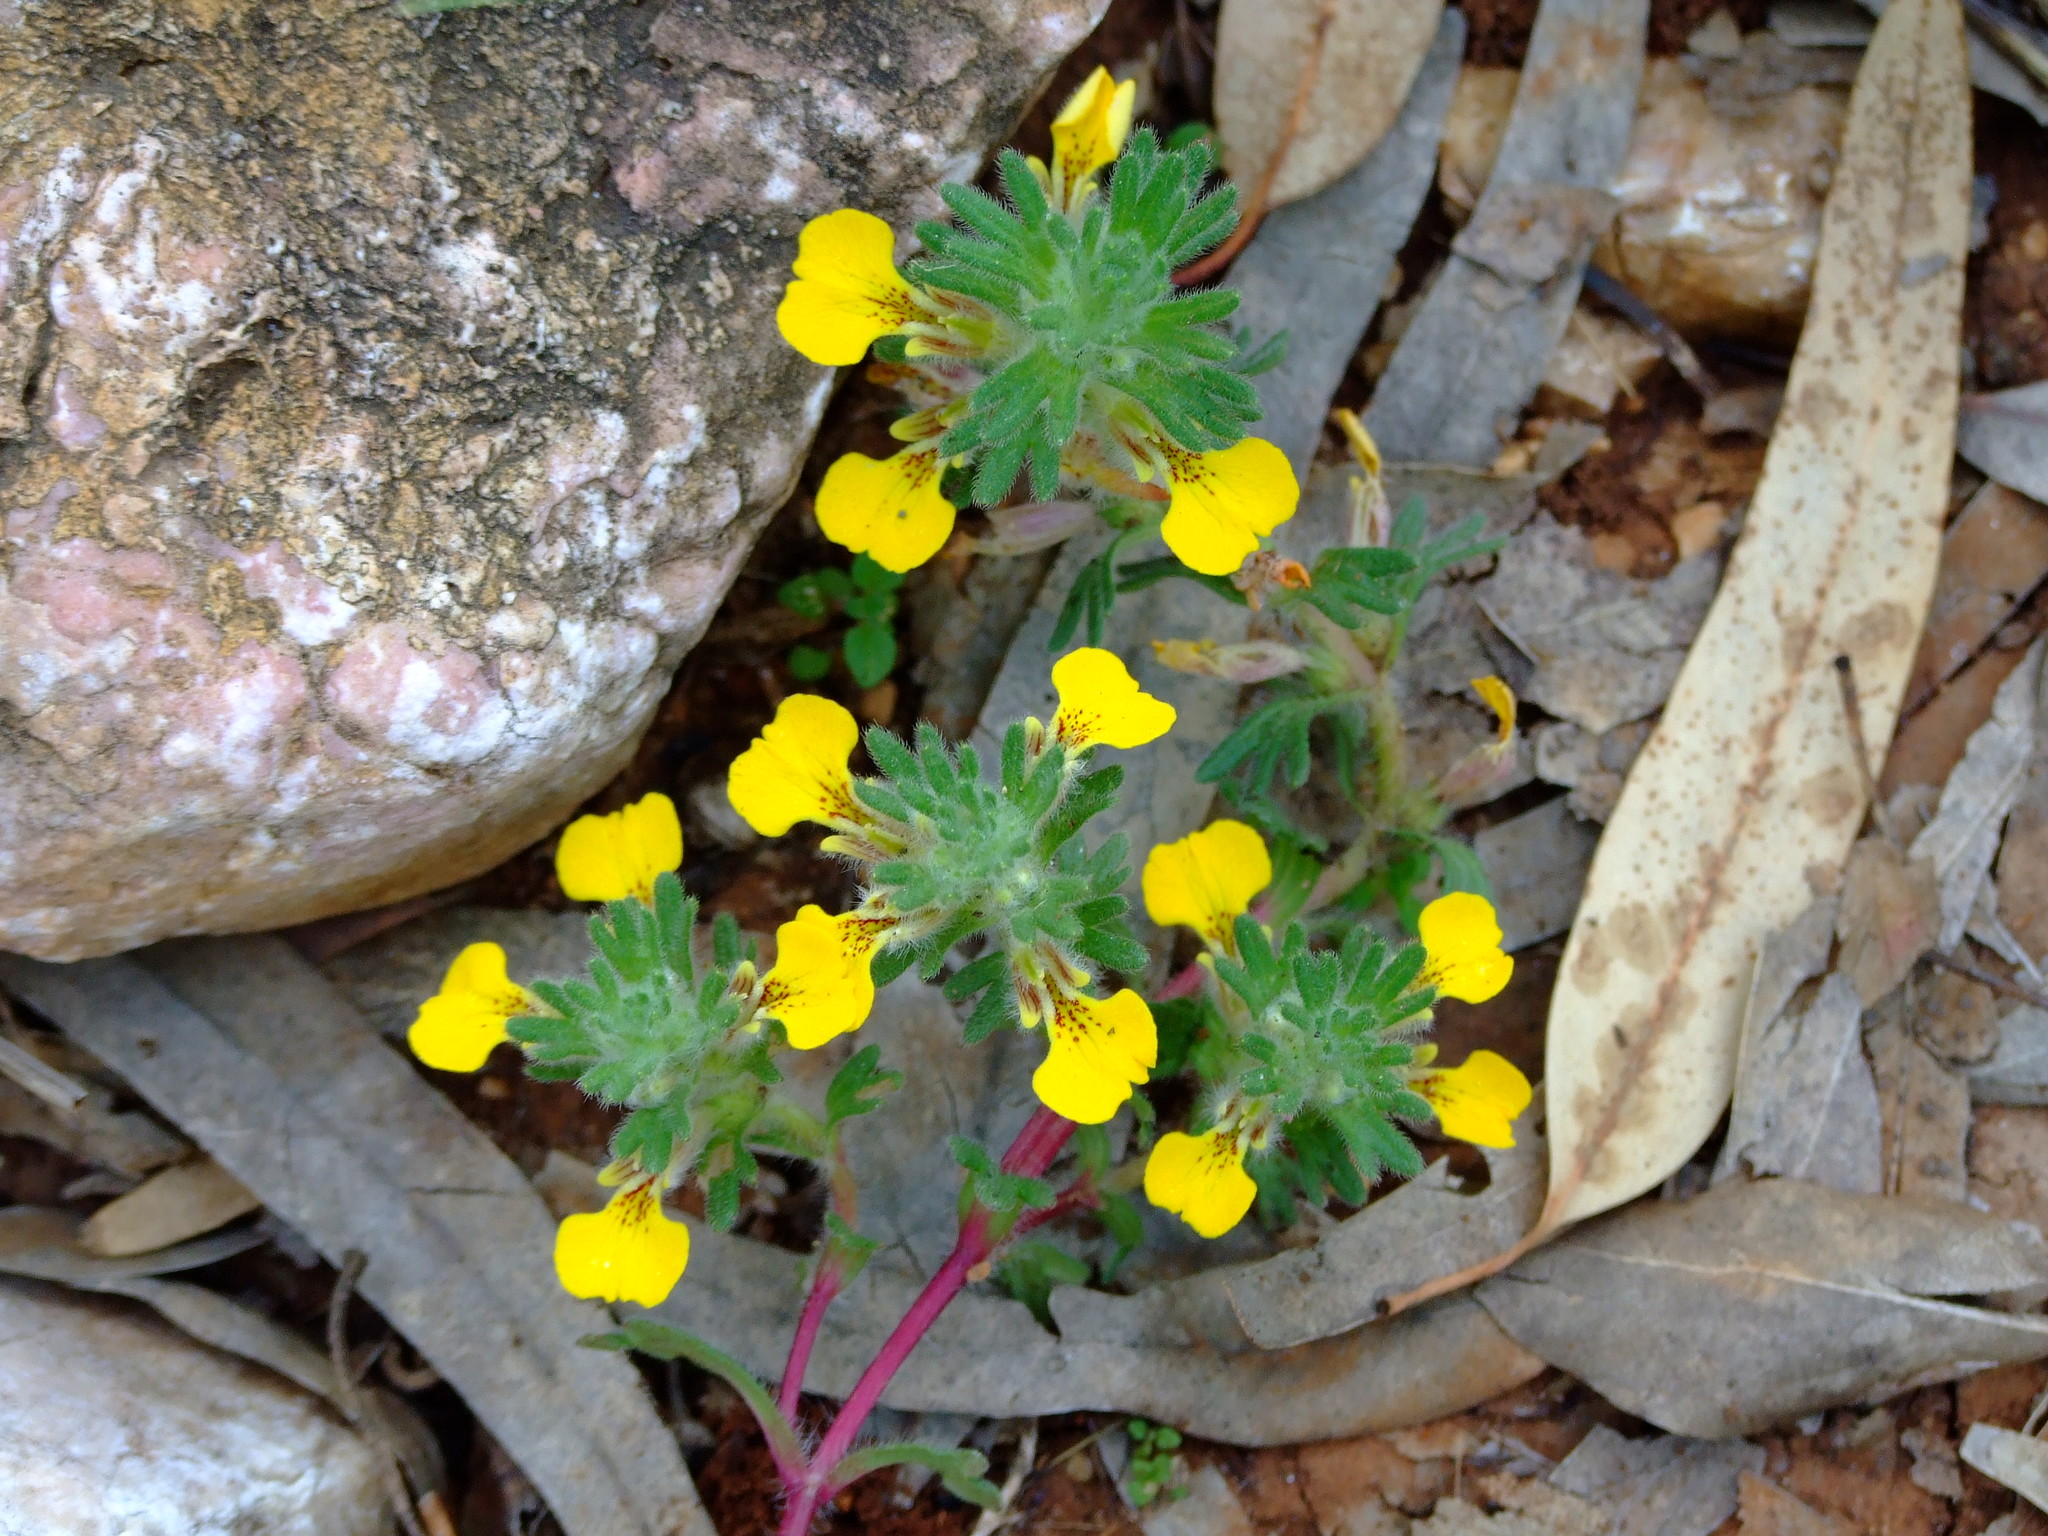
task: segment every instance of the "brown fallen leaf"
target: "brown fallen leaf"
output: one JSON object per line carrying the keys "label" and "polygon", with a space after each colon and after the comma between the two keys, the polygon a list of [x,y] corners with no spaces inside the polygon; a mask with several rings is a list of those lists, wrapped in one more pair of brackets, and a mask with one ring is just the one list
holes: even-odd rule
{"label": "brown fallen leaf", "polygon": [[1673,1433],[1713,1437],[1759,1432],[1824,1407],[1883,1399],[1904,1385],[1940,1382],[1998,1362],[2048,1357],[2048,1319],[2007,1314],[1942,1299],[2016,1291],[2048,1282],[2048,1244],[2040,1234],[1955,1203],[1848,1194],[1792,1179],[1726,1182],[1689,1201],[1645,1201],[1582,1228],[1480,1285],[1478,1299],[1519,1343],[1584,1381],[1614,1404]]}
{"label": "brown fallen leaf", "polygon": [[1737,1511],[1739,1476],[1761,1470],[1767,1457],[1763,1447],[1738,1440],[1705,1440],[1670,1435],[1631,1440],[1605,1425],[1597,1425],[1549,1476],[1550,1486],[1591,1501],[1611,1512],[1610,1536],[1707,1536]]}
{"label": "brown fallen leaf", "polygon": [[1882,1119],[1883,1192],[1913,1197],[1961,1201],[1967,1198],[1966,1146],[1970,1125],[1970,1091],[1967,1079],[1934,1056],[1911,1033],[1904,1022],[1915,1004],[1909,993],[1901,993],[1880,1010],[1881,1021],[1866,1036]]}
{"label": "brown fallen leaf", "polygon": [[2016,613],[2021,602],[2048,573],[2048,509],[1992,480],[1981,487],[1951,524],[1944,538],[1936,586],[1903,708],[1910,715],[1977,654]]}
{"label": "brown fallen leaf", "polygon": [[1865,1007],[1874,1004],[1902,982],[1923,954],[1934,948],[1940,929],[1940,886],[1934,867],[1926,859],[1910,859],[1884,837],[1873,834],[1854,844],[1843,872],[1841,901],[1836,929],[1842,948],[1837,968],[1849,979]]}
{"label": "brown fallen leaf", "polygon": [[165,1247],[204,1234],[262,1207],[260,1201],[218,1163],[203,1157],[165,1169],[93,1213],[85,1224],[80,1238],[87,1250],[103,1257],[122,1257]]}
{"label": "brown fallen leaf", "polygon": [[[1386,136],[1405,100],[1443,14],[1443,0],[1333,0],[1324,23],[1325,0],[1225,0],[1218,22],[1213,106],[1226,170],[1243,188],[1258,186],[1281,153],[1265,202],[1274,208],[1321,191],[1354,167]],[[1307,91],[1296,118],[1296,102],[1305,76],[1312,72]]]}
{"label": "brown fallen leaf", "polygon": [[1838,1516],[1817,1510],[1763,1477],[1744,1471],[1739,1480],[1739,1536],[1859,1536],[1855,1526]]}
{"label": "brown fallen leaf", "polygon": [[1550,1196],[1534,1239],[1642,1193],[1680,1166],[1715,1127],[1733,1086],[1744,988],[1763,936],[1791,920],[1809,901],[1808,871],[1832,871],[1849,851],[1865,801],[1841,712],[1833,662],[1848,654],[1861,687],[1864,739],[1888,740],[1933,581],[1946,502],[1970,188],[1969,110],[1960,14],[1953,0],[1894,0],[1861,67],[1832,191],[1809,317],[1755,499],[1727,576],[1657,729],[1635,764],[1600,849],[1559,976],[1550,1017],[1546,1071],[1552,1156]]}

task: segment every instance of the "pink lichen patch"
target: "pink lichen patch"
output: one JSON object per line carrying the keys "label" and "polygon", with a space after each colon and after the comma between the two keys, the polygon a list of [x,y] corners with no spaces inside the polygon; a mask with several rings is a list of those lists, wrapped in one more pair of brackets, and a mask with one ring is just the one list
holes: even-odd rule
{"label": "pink lichen patch", "polygon": [[387,743],[406,759],[425,768],[477,763],[487,757],[503,739],[511,711],[475,654],[454,645],[443,645],[437,652],[415,648],[413,635],[401,623],[387,622],[372,625],[347,647],[325,681],[323,693],[331,712],[374,740]]}

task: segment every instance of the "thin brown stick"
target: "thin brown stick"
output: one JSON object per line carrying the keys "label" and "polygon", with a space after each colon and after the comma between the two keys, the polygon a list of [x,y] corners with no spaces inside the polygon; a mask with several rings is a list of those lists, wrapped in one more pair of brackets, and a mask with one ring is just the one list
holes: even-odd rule
{"label": "thin brown stick", "polygon": [[1845,654],[1836,656],[1834,661],[1846,725],[1861,786],[1865,794],[1871,818],[1882,834],[1894,847],[1903,851],[1903,842],[1882,801],[1869,759],[1869,752],[1860,716],[1859,696],[1851,658]]}
{"label": "thin brown stick", "polygon": [[337,1401],[349,1423],[362,1434],[379,1466],[387,1498],[407,1536],[427,1536],[420,1523],[395,1451],[388,1441],[381,1423],[368,1411],[355,1371],[348,1358],[346,1318],[348,1303],[368,1262],[362,1251],[351,1249],[346,1255],[329,1300],[327,1315],[327,1342]]}
{"label": "thin brown stick", "polygon": [[1220,246],[1174,273],[1175,285],[1186,286],[1206,280],[1225,269],[1253,236],[1267,212],[1272,189],[1285,160],[1299,134],[1320,68],[1328,31],[1334,20],[1338,0],[1322,0],[1311,41],[1310,49],[1277,146],[1254,189],[1232,234]]}

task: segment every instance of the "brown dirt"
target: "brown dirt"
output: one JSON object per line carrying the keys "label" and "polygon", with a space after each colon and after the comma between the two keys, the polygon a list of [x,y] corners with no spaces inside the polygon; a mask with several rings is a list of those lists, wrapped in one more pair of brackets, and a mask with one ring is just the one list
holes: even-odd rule
{"label": "brown dirt", "polygon": [[2048,132],[2016,107],[1979,93],[1975,97],[1976,170],[1991,177],[1998,194],[1990,219],[1991,243],[1972,260],[1966,312],[1966,342],[1976,370],[1976,388],[2005,388],[2048,378]]}

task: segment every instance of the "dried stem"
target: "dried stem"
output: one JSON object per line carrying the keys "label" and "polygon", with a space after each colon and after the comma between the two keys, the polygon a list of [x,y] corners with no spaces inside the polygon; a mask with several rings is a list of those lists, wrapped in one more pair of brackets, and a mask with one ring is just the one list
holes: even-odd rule
{"label": "dried stem", "polygon": [[368,1410],[355,1372],[348,1359],[346,1317],[348,1303],[368,1262],[362,1251],[350,1249],[346,1255],[329,1300],[327,1315],[327,1341],[337,1403],[350,1423],[368,1442],[383,1481],[387,1498],[407,1536],[426,1536],[417,1516],[413,1500],[395,1452],[388,1441],[382,1425]]}
{"label": "dried stem", "polygon": [[1860,782],[1866,797],[1871,817],[1879,830],[1894,847],[1903,850],[1903,842],[1882,801],[1870,763],[1867,743],[1861,720],[1859,696],[1851,658],[1845,654],[1836,656],[1834,663],[1843,706],[1844,716]]}

